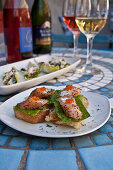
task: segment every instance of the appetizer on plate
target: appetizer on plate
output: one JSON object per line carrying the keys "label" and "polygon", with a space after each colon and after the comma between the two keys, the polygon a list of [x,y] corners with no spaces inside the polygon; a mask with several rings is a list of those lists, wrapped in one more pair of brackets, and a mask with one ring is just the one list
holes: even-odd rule
{"label": "appetizer on plate", "polygon": [[20,77],[24,77],[24,80],[30,80],[34,78],[35,78],[39,77],[41,72],[44,73],[49,73],[57,71],[66,67],[70,65],[64,60],[66,59],[60,58],[52,58],[51,61],[50,61],[47,63],[44,62],[38,63],[34,60],[36,64],[35,64],[31,62],[28,63],[26,67],[25,65],[22,69],[21,67],[18,71],[16,67],[12,67],[10,71],[9,72],[5,72],[1,77],[2,77],[3,84],[6,85],[10,85],[18,83],[21,81],[23,81],[23,79],[20,79]]}
{"label": "appetizer on plate", "polygon": [[69,63],[66,62],[64,58],[59,58],[61,57],[57,58],[59,57],[55,58],[51,58],[53,59],[47,63],[43,62],[39,63],[40,67],[40,71],[46,73],[50,73],[56,71],[57,71],[66,67],[69,66]]}
{"label": "appetizer on plate", "polygon": [[87,98],[80,94],[81,93],[81,89],[75,87],[71,85],[68,85],[67,87],[62,90],[56,90],[56,92],[51,96],[49,100],[49,104],[52,104],[54,106],[52,112],[50,112],[48,116],[47,115],[45,121],[50,121],[55,124],[62,125],[70,126],[76,129],[79,128],[83,121],[90,116],[90,115],[87,110],[89,103]]}
{"label": "appetizer on plate", "polygon": [[30,62],[29,62],[27,66],[27,67],[21,69],[21,71],[23,75],[25,80],[28,80],[38,77],[40,74],[39,66],[34,64]]}
{"label": "appetizer on plate", "polygon": [[5,85],[10,85],[18,83],[20,80],[20,76],[18,71],[15,67],[11,67],[13,68],[8,72],[5,72],[2,77],[3,83]]}
{"label": "appetizer on plate", "polygon": [[[44,87],[40,88],[38,88],[32,92],[28,98],[24,101],[18,104],[14,107],[14,111],[15,115],[18,119],[21,119],[27,122],[32,123],[32,124],[45,122],[45,118],[47,114],[48,115],[50,110],[48,106],[48,99],[53,93],[54,95],[55,90],[51,89],[47,89]],[[46,99],[43,99],[44,98]]]}
{"label": "appetizer on plate", "polygon": [[76,129],[77,128],[79,128],[83,121],[89,117],[90,115],[87,110],[89,103],[87,98],[80,94],[82,90],[71,85],[67,85],[63,90],[59,90],[49,89],[44,87],[35,89],[36,90],[32,91],[27,100],[24,101],[18,104],[14,107],[14,112],[16,117],[30,123],[34,123],[47,122],[51,122],[55,124],[60,125],[70,126]]}

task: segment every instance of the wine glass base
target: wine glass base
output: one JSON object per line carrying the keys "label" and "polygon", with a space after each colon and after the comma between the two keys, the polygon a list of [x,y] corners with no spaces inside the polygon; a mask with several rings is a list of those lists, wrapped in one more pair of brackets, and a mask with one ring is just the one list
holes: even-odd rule
{"label": "wine glass base", "polygon": [[93,67],[90,69],[92,70],[88,69],[90,70],[86,69],[84,73],[87,74],[92,75],[96,75],[101,73],[101,70]]}
{"label": "wine glass base", "polygon": [[99,69],[94,67],[88,68],[84,65],[80,67],[77,67],[75,71],[75,72],[81,74],[95,75],[102,73],[101,72],[101,70]]}

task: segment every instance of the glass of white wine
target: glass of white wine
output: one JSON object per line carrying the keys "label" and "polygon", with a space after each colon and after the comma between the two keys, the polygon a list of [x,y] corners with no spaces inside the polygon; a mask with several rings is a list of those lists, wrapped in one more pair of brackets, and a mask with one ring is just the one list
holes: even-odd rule
{"label": "glass of white wine", "polygon": [[87,56],[86,63],[82,68],[86,74],[94,74],[98,73],[99,70],[97,68],[93,67],[92,66],[92,48],[93,40],[96,34],[98,34],[104,27],[107,21],[107,19],[109,8],[109,0],[77,0],[76,3],[76,7],[75,14],[76,18],[75,19],[78,26],[81,32],[86,35],[87,41]]}

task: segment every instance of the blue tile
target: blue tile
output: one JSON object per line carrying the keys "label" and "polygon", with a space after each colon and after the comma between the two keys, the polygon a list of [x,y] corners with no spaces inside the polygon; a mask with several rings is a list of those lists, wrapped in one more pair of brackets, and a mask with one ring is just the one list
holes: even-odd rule
{"label": "blue tile", "polygon": [[95,131],[90,134],[98,134],[100,132],[97,131]]}
{"label": "blue tile", "polygon": [[113,81],[109,84],[112,85],[113,85]]}
{"label": "blue tile", "polygon": [[[113,91],[110,91],[109,94],[113,95]],[[113,85],[112,84],[112,86],[113,86]]]}
{"label": "blue tile", "polygon": [[79,149],[79,152],[82,159],[84,163],[87,170],[113,170],[113,145],[109,145],[107,146],[101,146],[89,148],[83,148]]}
{"label": "blue tile", "polygon": [[85,75],[81,77],[80,76],[80,80],[88,80],[93,76],[89,75]]}
{"label": "blue tile", "polygon": [[105,87],[108,88],[111,90],[113,90],[113,84],[110,83],[110,84]]}
{"label": "blue tile", "polygon": [[0,96],[0,102],[4,102],[9,98],[12,96]]}
{"label": "blue tile", "polygon": [[113,121],[113,117],[110,116],[109,120],[107,121]]}
{"label": "blue tile", "polygon": [[83,81],[79,79],[77,80],[73,80],[73,83],[81,83]]}
{"label": "blue tile", "polygon": [[44,83],[41,85],[46,86],[51,86],[51,83]]}
{"label": "blue tile", "polygon": [[98,130],[103,133],[104,133],[113,131],[113,128],[108,124],[106,124]]}
{"label": "blue tile", "polygon": [[113,143],[113,141],[105,134],[99,134],[101,135],[96,135],[92,136],[92,137],[94,141],[97,145],[111,144]]}
{"label": "blue tile", "polygon": [[9,127],[7,127],[3,133],[5,135],[13,135],[14,136],[19,134],[19,132]]}
{"label": "blue tile", "polygon": [[2,146],[7,142],[8,138],[8,136],[0,136],[0,146]]}
{"label": "blue tile", "polygon": [[1,125],[0,123],[0,133],[2,131],[5,126],[6,125]]}
{"label": "blue tile", "polygon": [[26,170],[37,170],[35,169],[42,170],[76,170],[78,169],[77,165],[76,154],[74,150],[54,150],[50,151],[46,150],[48,151],[29,151],[26,167]]}
{"label": "blue tile", "polygon": [[113,133],[108,134],[113,138]]}
{"label": "blue tile", "polygon": [[113,112],[111,114],[113,117]]}
{"label": "blue tile", "polygon": [[[113,122],[110,122],[113,125]],[[113,129],[113,128],[112,128]],[[112,130],[113,131],[113,130]]]}
{"label": "blue tile", "polygon": [[74,83],[70,81],[67,82],[64,82],[65,85],[72,85]]}
{"label": "blue tile", "polygon": [[104,93],[103,95],[109,98],[113,98],[111,97],[113,96],[108,93]]}
{"label": "blue tile", "polygon": [[51,85],[56,86],[62,86],[62,83],[54,83]]}
{"label": "blue tile", "polygon": [[33,149],[48,149],[49,147],[49,140],[45,138],[33,138],[31,142],[30,147]]}
{"label": "blue tile", "polygon": [[23,137],[13,137],[9,144],[8,145],[8,146],[13,147],[26,147],[28,140],[27,138]]}
{"label": "blue tile", "polygon": [[80,147],[93,146],[93,142],[91,140],[89,136],[81,136],[83,137],[79,137],[73,138],[73,139],[75,146]]}
{"label": "blue tile", "polygon": [[94,93],[102,94],[102,92],[98,90],[94,90],[96,91],[92,90],[93,94]]}
{"label": "blue tile", "polygon": [[53,148],[70,148],[71,146],[68,138],[66,139],[67,138],[63,139],[53,139]]}
{"label": "blue tile", "polygon": [[97,89],[103,92],[109,92],[111,90],[107,88],[99,88],[101,89]]}
{"label": "blue tile", "polygon": [[18,167],[21,160],[21,158],[24,153],[25,152],[21,150],[17,150],[5,149],[0,149],[0,159],[1,157],[0,162],[0,170],[17,170]]}

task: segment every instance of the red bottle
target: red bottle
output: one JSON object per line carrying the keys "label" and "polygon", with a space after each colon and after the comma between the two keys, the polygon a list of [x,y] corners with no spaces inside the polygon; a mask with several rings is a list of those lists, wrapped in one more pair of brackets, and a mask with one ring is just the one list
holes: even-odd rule
{"label": "red bottle", "polygon": [[3,12],[4,12],[4,21],[5,35],[5,39],[7,47],[7,51],[8,55],[7,60],[8,63],[19,61],[22,59],[24,59],[31,58],[33,54],[33,50],[32,33],[31,20],[30,13],[28,7],[28,6],[25,0],[6,0],[6,1]]}
{"label": "red bottle", "polygon": [[0,33],[3,33],[3,13],[4,12],[0,11]]}

